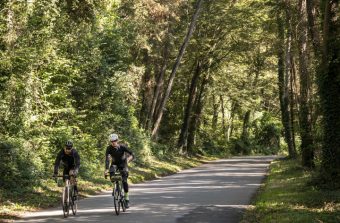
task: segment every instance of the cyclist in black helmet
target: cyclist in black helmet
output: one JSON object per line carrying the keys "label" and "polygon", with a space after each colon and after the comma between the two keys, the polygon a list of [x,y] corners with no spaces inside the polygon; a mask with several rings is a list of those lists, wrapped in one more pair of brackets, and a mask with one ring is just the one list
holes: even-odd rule
{"label": "cyclist in black helmet", "polygon": [[[60,163],[61,163],[64,169],[63,170],[63,176],[66,175],[73,175],[76,177],[78,173],[80,165],[80,157],[78,153],[74,147],[73,149],[73,142],[71,141],[66,141],[65,146],[58,154],[55,161],[54,168],[54,175],[52,176],[56,177],[58,174],[58,170]],[[76,193],[78,193],[78,189],[76,183],[74,188]]]}

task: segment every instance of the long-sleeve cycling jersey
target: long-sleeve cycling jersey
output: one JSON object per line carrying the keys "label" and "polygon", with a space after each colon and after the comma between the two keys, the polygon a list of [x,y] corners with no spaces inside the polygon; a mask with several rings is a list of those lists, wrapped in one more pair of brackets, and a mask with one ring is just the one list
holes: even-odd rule
{"label": "long-sleeve cycling jersey", "polygon": [[113,145],[109,145],[106,150],[106,156],[105,154],[106,159],[105,164],[105,168],[108,169],[110,164],[110,158],[109,160],[110,155],[112,159],[112,164],[116,165],[120,167],[123,167],[127,165],[127,158],[126,153],[134,157],[134,155],[132,151],[128,149],[125,145],[119,145],[116,147],[111,146]]}
{"label": "long-sleeve cycling jersey", "polygon": [[60,161],[63,161],[64,164],[67,168],[72,169],[79,170],[80,164],[80,157],[77,151],[73,148],[71,151],[71,154],[66,154],[63,149],[59,152],[56,158],[54,166],[54,173],[57,173],[60,163]]}

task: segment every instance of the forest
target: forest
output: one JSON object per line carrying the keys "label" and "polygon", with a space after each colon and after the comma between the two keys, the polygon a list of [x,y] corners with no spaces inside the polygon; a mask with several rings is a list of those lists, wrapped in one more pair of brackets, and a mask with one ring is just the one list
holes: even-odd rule
{"label": "forest", "polygon": [[103,172],[105,151],[110,133],[116,133],[136,154],[135,165],[147,165],[154,157],[179,156],[193,156],[213,154],[223,157],[229,155],[282,154],[292,159],[297,159],[301,167],[316,172],[313,183],[321,188],[340,189],[340,8],[338,0],[101,0],[0,0],[0,199],[7,191],[44,184],[46,177],[52,175],[53,164],[57,153],[63,146],[66,140],[72,140],[82,159],[80,174],[84,179]]}

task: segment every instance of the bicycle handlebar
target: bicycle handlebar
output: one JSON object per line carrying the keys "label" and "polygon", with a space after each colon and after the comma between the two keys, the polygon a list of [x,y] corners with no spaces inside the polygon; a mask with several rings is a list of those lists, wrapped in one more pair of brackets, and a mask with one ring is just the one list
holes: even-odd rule
{"label": "bicycle handlebar", "polygon": [[77,178],[77,175],[58,175],[56,176],[52,176],[52,178],[65,178],[63,177],[68,178],[72,176],[75,178]]}

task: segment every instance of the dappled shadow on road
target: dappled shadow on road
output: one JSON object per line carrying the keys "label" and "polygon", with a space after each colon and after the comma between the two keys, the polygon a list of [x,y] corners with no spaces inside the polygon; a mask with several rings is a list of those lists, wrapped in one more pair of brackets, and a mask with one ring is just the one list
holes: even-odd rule
{"label": "dappled shadow on road", "polygon": [[[140,184],[134,185],[133,190],[135,192],[134,197],[145,202],[158,200],[159,204],[165,204],[172,203],[174,199],[178,204],[183,203],[194,202],[198,204],[202,203],[209,204],[218,204],[241,205],[247,204],[250,198],[248,193],[253,193],[260,184],[264,176],[266,168],[260,167],[261,163],[248,158],[234,164],[233,160],[223,160],[203,165],[199,167],[183,171],[179,174],[174,175],[157,180],[152,181],[145,184]],[[236,197],[231,195],[234,194],[240,194]],[[249,199],[244,198],[249,197]]]}
{"label": "dappled shadow on road", "polygon": [[226,206],[201,206],[194,209],[187,214],[177,219],[177,223],[191,223],[195,222],[204,223],[208,223],[212,222],[215,223],[222,222],[226,223],[231,222],[238,222],[241,220],[243,212],[246,210],[246,206],[239,206],[233,205],[235,206],[229,205],[231,206],[224,205]]}
{"label": "dappled shadow on road", "polygon": [[[199,167],[182,171],[178,174],[173,175],[141,184],[131,185],[130,190],[131,203],[132,207],[127,212],[115,217],[113,210],[113,202],[110,191],[94,198],[84,199],[79,202],[79,216],[63,219],[61,210],[53,212],[46,212],[45,216],[27,217],[24,222],[101,222],[99,223],[112,222],[123,223],[144,222],[163,222],[161,223],[172,222],[184,223],[193,222],[212,222],[216,223],[223,222],[238,222],[242,215],[242,213],[249,203],[252,196],[260,185],[266,171],[267,165],[270,159],[237,158],[230,160],[222,160],[210,162]],[[227,218],[230,220],[223,220]]]}

